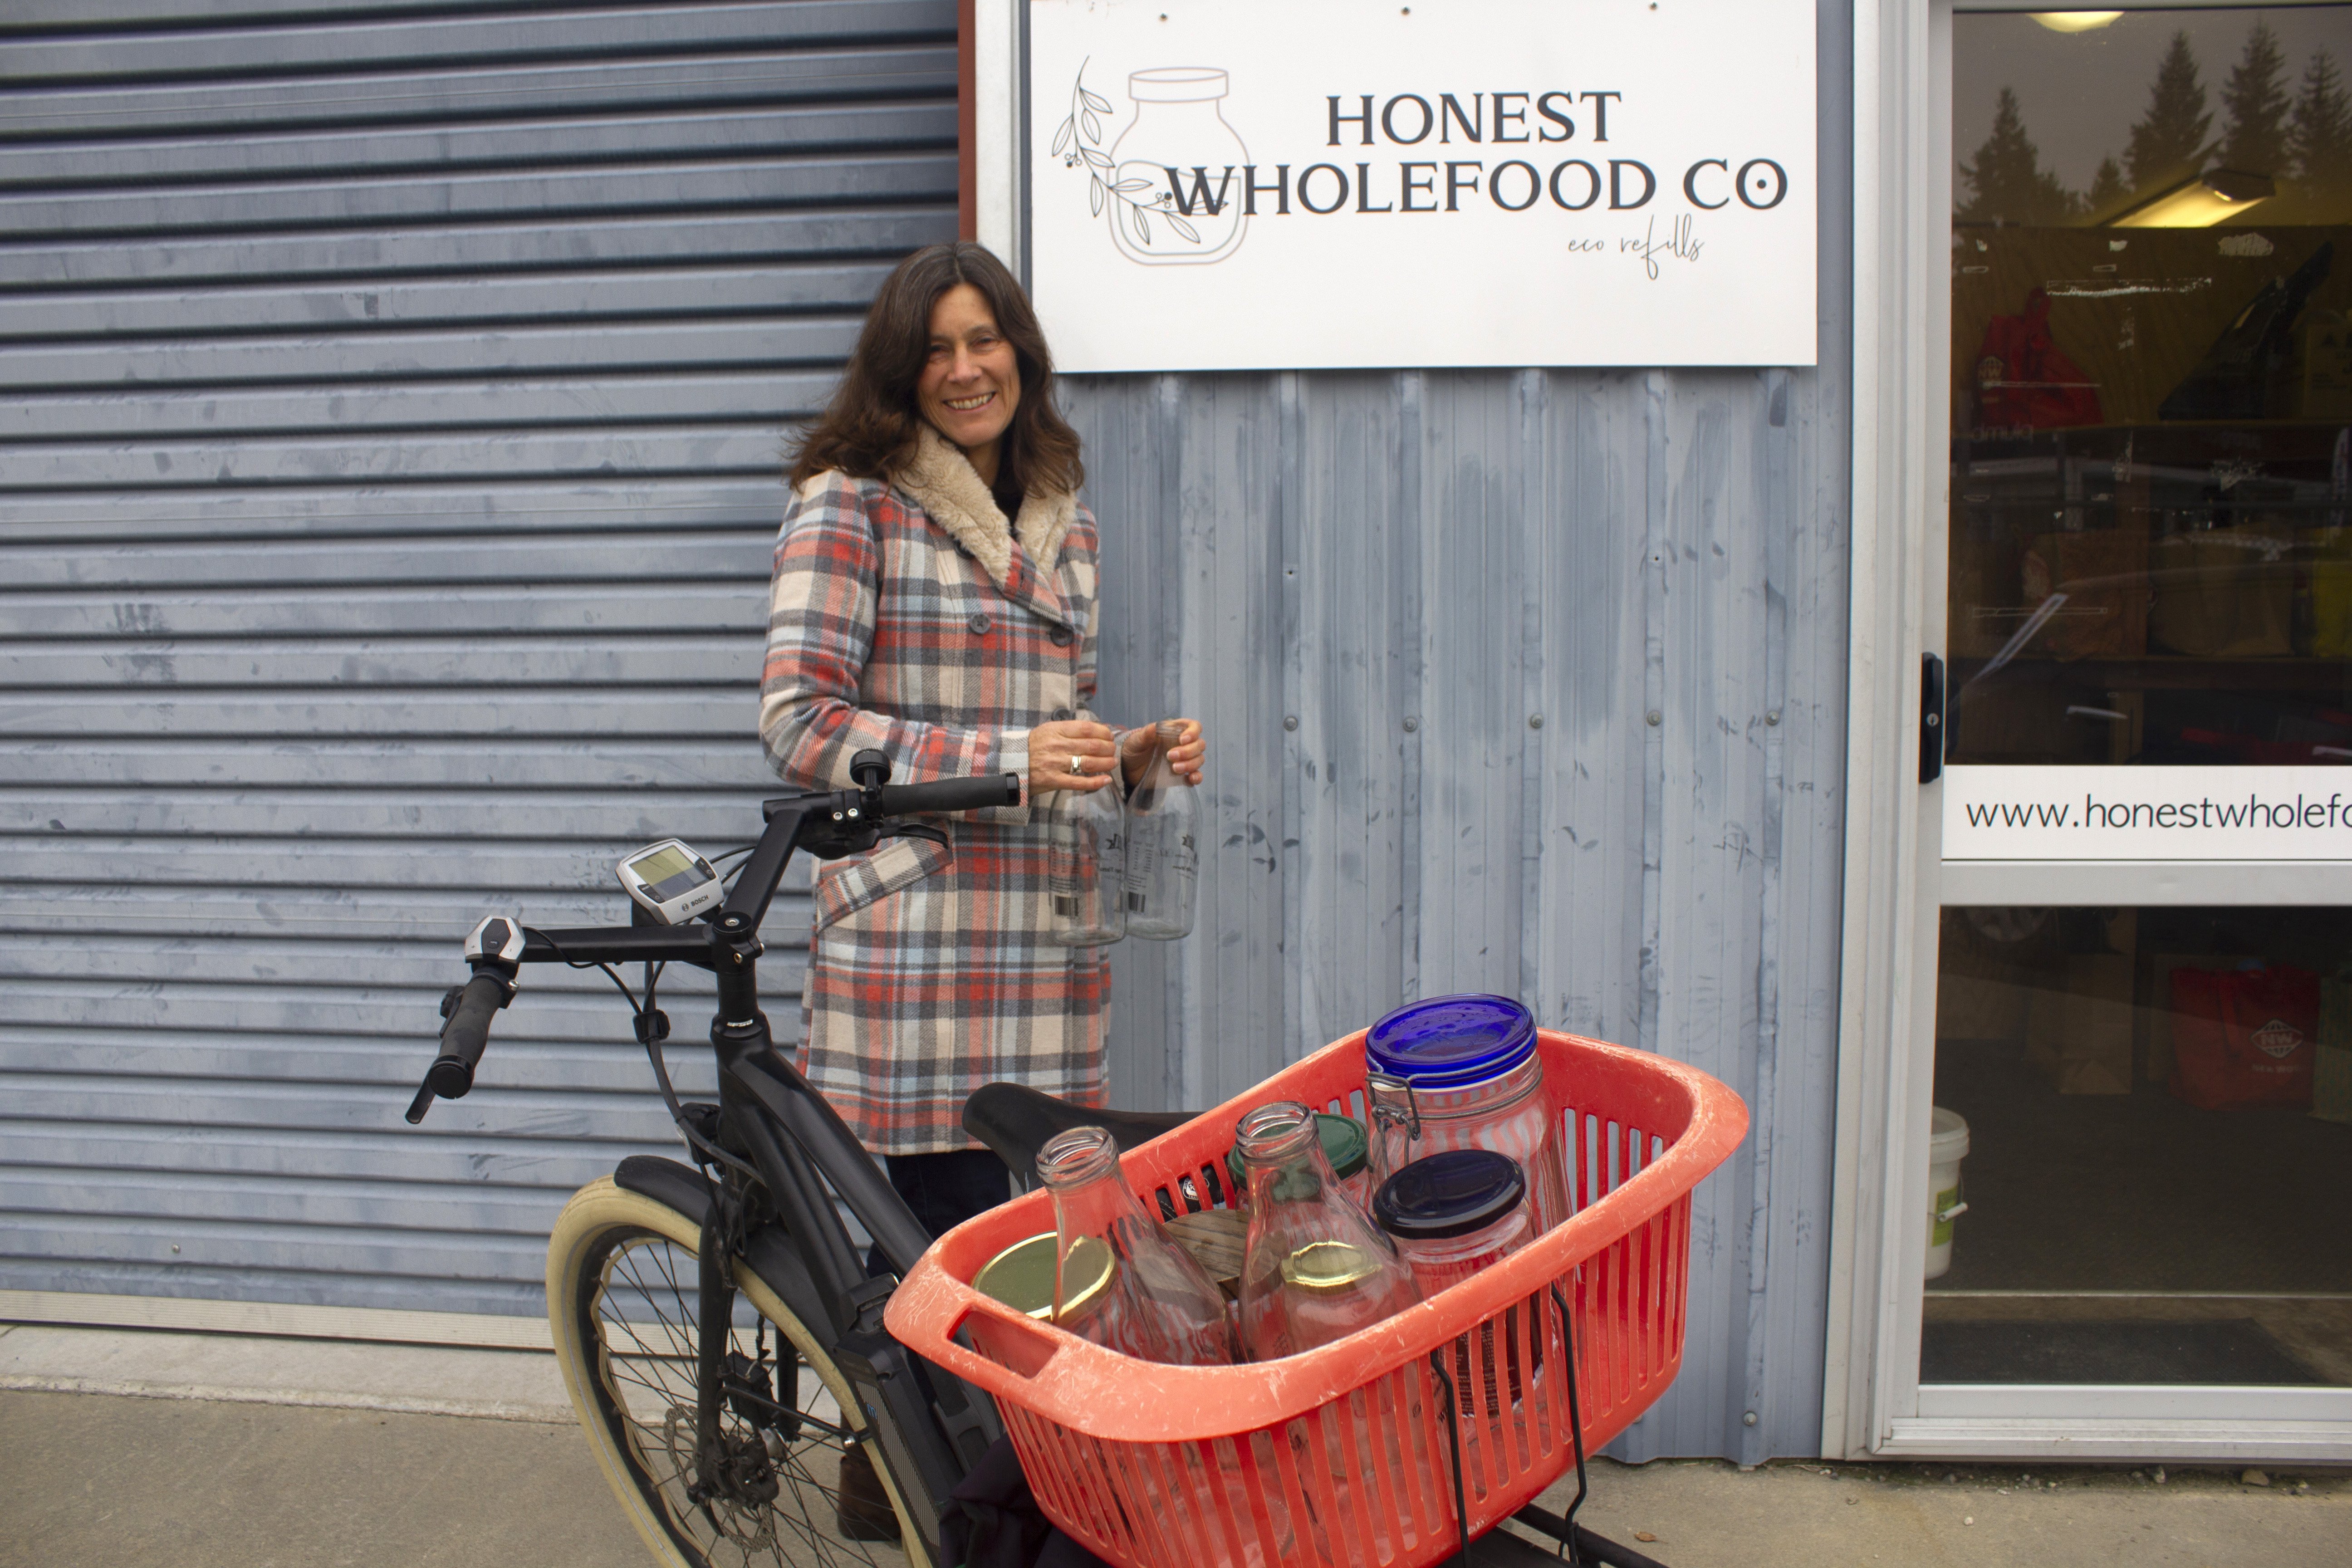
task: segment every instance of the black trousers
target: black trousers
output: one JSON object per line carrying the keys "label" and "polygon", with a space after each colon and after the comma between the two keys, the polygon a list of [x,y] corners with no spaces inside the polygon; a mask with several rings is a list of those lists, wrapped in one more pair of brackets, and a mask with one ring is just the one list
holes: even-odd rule
{"label": "black trousers", "polygon": [[[912,1155],[887,1155],[884,1162],[889,1180],[924,1229],[934,1238],[967,1219],[1008,1201],[1012,1194],[1008,1171],[997,1154],[986,1150],[964,1150]],[[877,1248],[868,1248],[867,1264],[871,1276],[893,1271]]]}

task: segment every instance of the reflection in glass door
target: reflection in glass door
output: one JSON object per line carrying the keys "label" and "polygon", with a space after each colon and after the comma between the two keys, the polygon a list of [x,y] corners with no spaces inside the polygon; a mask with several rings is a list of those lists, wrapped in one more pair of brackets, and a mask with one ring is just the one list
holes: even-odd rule
{"label": "reflection in glass door", "polygon": [[[1986,800],[2069,816],[2023,826],[2103,831],[2116,799],[2149,862],[2199,859],[2198,837],[2288,812],[2297,846],[2321,841],[2309,804],[2352,795],[2352,5],[1956,16],[1946,760]],[[2352,873],[2342,908],[2253,907],[2218,864],[2111,907],[2051,905],[2048,895],[1942,910],[1935,1046],[1934,1206],[1918,1371],[1922,1384],[2352,1386]],[[2116,784],[2084,793],[2081,768],[2112,769]]]}

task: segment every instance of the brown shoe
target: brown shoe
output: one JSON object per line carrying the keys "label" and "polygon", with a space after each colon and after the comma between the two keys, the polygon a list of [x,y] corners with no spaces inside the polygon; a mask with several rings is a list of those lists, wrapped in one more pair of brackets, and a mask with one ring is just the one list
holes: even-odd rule
{"label": "brown shoe", "polygon": [[841,1455],[836,1498],[836,1524],[844,1540],[864,1542],[896,1541],[901,1537],[900,1524],[873,1461],[863,1446],[855,1445],[845,1447]]}

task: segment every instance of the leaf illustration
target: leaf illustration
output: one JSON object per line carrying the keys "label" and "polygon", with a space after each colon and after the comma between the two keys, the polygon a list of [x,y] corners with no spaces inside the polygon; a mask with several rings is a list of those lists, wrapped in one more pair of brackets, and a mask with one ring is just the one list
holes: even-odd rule
{"label": "leaf illustration", "polygon": [[1150,181],[1140,178],[1130,178],[1118,182],[1112,186],[1113,190],[1122,195],[1127,195],[1149,188]]}
{"label": "leaf illustration", "polygon": [[1099,142],[1102,137],[1101,122],[1097,114],[1090,109],[1081,110],[1087,136],[1091,141]]}
{"label": "leaf illustration", "polygon": [[1051,151],[1054,155],[1060,155],[1064,153],[1074,134],[1074,121],[1066,117],[1058,129],[1052,145]]}
{"label": "leaf illustration", "polygon": [[1139,207],[1135,210],[1135,220],[1139,237],[1142,242],[1148,246],[1150,242],[1150,228],[1143,209]]}
{"label": "leaf illustration", "polygon": [[1104,198],[1104,186],[1099,178],[1090,175],[1089,189],[1090,215],[1098,216],[1103,209]]}
{"label": "leaf illustration", "polygon": [[1111,159],[1095,149],[1090,147],[1081,148],[1086,162],[1097,169],[1108,171],[1113,167]]}
{"label": "leaf illustration", "polygon": [[1199,243],[1200,236],[1194,228],[1181,217],[1172,213],[1163,214],[1169,224],[1189,241]]}
{"label": "leaf illustration", "polygon": [[1079,89],[1085,101],[1091,107],[1103,113],[1112,112],[1112,105],[1108,100],[1083,88],[1081,83]]}

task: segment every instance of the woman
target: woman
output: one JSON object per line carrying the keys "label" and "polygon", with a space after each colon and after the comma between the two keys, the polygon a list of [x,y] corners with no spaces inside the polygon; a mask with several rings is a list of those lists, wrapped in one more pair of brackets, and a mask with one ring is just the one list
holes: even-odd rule
{"label": "woman", "polygon": [[[1129,731],[1123,753],[1094,713],[1097,542],[1093,516],[1075,499],[1083,478],[1078,438],[1053,405],[1051,357],[1025,294],[996,258],[974,243],[930,246],[906,259],[879,289],[833,404],[798,447],[775,566],[760,729],[772,764],[787,782],[813,789],[848,787],[850,758],[869,746],[892,757],[894,783],[1009,772],[1024,780],[1023,804],[945,820],[953,859],[914,839],[822,866],[804,999],[805,1068],[934,1235],[1010,1196],[1005,1170],[961,1128],[961,1104],[982,1082],[1009,1079],[1090,1105],[1103,1104],[1108,955],[1052,942],[1045,888],[1045,840],[1032,807],[1052,792],[1133,786],[1160,744],[1152,725]],[[1183,720],[1170,762],[1197,784],[1205,750],[1198,724]]]}

